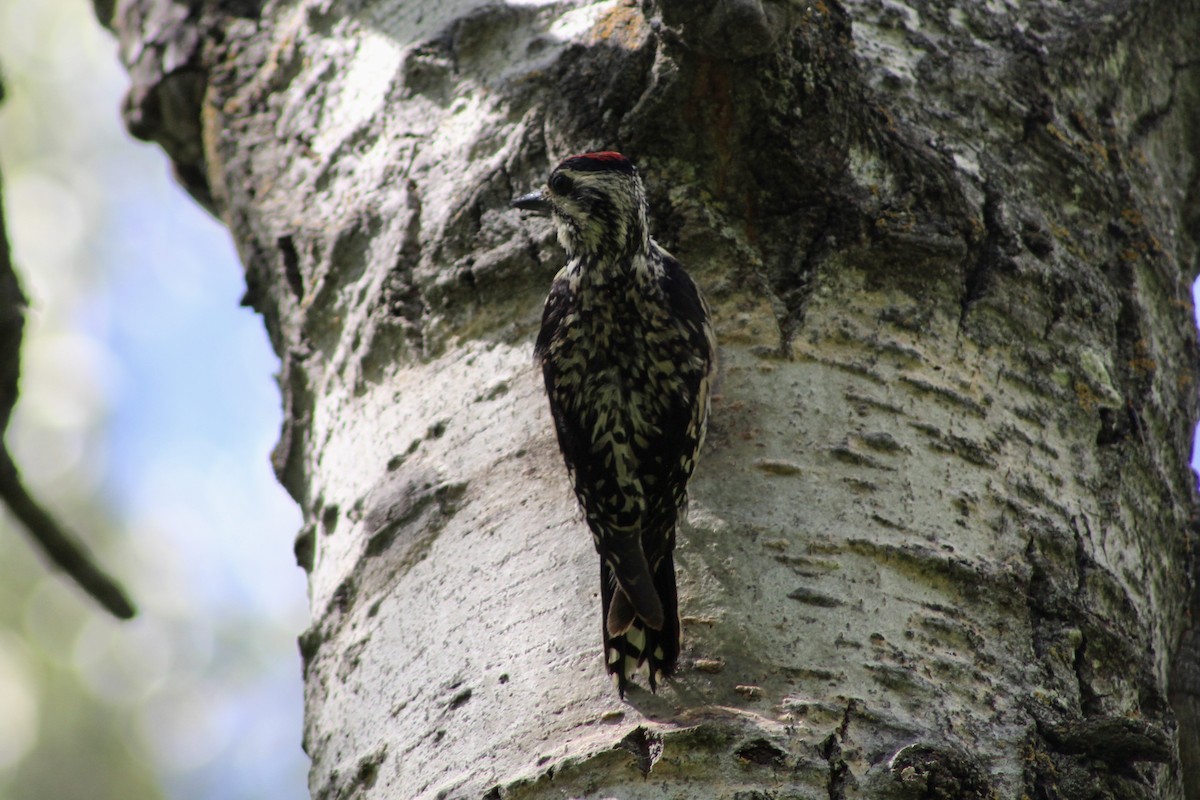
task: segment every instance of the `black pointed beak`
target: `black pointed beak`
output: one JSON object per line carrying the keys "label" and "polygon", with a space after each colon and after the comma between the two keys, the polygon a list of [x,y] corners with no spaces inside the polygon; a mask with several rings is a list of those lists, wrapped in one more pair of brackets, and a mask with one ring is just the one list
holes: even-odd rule
{"label": "black pointed beak", "polygon": [[532,212],[538,215],[549,215],[551,207],[545,195],[544,190],[538,190],[516,198],[511,202],[511,206],[523,210]]}

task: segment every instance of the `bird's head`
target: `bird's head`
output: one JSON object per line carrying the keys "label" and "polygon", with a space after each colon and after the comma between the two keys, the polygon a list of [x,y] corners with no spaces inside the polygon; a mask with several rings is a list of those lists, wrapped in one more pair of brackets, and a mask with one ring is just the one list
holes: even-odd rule
{"label": "bird's head", "polygon": [[559,239],[569,257],[615,259],[647,251],[649,240],[646,218],[646,202],[644,188],[636,169],[630,161],[619,153],[608,151],[573,156],[564,160],[552,171],[545,187],[515,199],[512,204],[515,208],[551,215],[556,225]]}

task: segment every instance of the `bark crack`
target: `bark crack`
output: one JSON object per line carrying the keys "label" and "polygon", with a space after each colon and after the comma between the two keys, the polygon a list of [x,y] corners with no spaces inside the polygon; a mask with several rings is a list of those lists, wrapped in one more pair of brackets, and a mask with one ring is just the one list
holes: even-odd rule
{"label": "bark crack", "polygon": [[819,745],[819,755],[829,763],[827,786],[829,800],[845,800],[846,796],[847,786],[852,777],[847,763],[843,755],[843,748],[853,716],[858,709],[858,700],[850,699],[847,704],[839,727]]}
{"label": "bark crack", "polygon": [[1132,127],[1130,137],[1131,141],[1136,141],[1144,138],[1157,128],[1159,124],[1174,108],[1177,97],[1178,79],[1180,73],[1200,66],[1200,59],[1188,59],[1173,65],[1169,81],[1170,91],[1165,102],[1159,106],[1153,106],[1147,111],[1137,117]]}
{"label": "bark crack", "polygon": [[984,297],[991,287],[995,273],[1002,269],[1013,270],[1013,255],[1020,250],[1018,240],[1008,224],[1003,194],[1000,187],[989,179],[984,186],[985,198],[982,211],[986,235],[975,259],[968,263],[965,271],[962,297],[960,303],[959,330],[964,329],[969,314],[973,306]]}

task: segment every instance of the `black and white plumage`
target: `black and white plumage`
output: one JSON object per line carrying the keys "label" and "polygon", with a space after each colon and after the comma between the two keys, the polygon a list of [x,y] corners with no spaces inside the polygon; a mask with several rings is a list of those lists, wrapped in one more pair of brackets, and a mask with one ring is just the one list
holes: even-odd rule
{"label": "black and white plumage", "polygon": [[687,502],[687,486],[705,436],[716,345],[708,308],[694,283],[678,262],[649,236],[644,188],[633,164],[617,152],[598,152],[567,158],[554,169],[545,188],[514,200],[514,207],[551,214],[568,260],[552,284],[535,350],[541,365],[560,447],[600,558],[605,662],[623,697],[633,672],[648,661],[650,689],[675,669],[681,647],[673,556],[677,521]]}

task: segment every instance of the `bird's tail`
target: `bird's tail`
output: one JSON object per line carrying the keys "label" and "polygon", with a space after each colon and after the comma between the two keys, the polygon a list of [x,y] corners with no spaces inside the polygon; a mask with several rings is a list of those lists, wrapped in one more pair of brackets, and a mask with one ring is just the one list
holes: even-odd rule
{"label": "bird's tail", "polygon": [[648,663],[648,682],[652,691],[656,691],[658,680],[671,675],[675,670],[681,646],[680,625],[673,558],[669,551],[660,560],[653,570],[653,587],[661,603],[663,615],[661,628],[653,627],[635,612],[633,605],[619,584],[605,559],[601,558],[602,627],[606,668],[616,679],[622,698],[633,675],[644,663]]}

